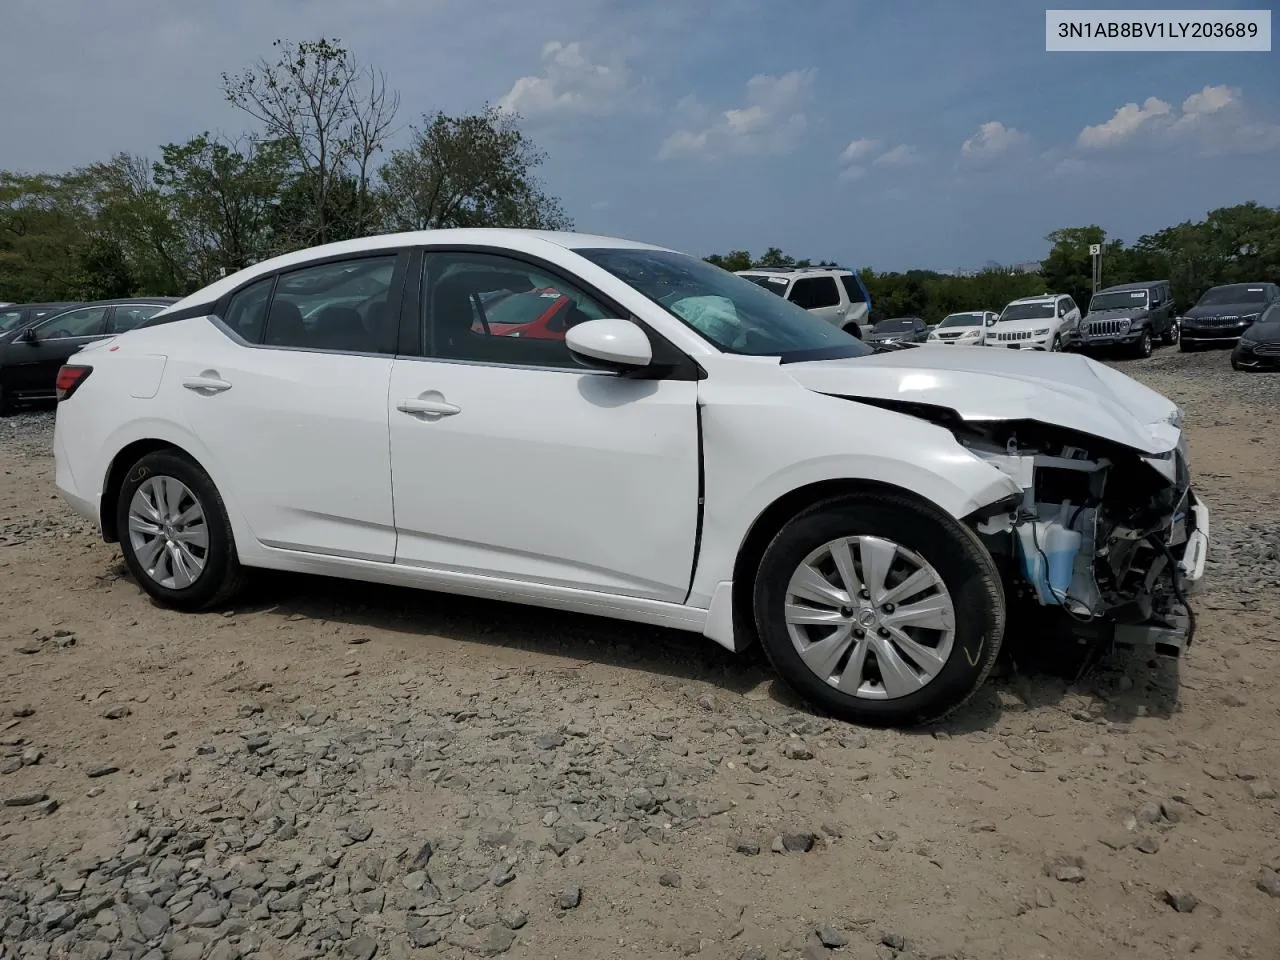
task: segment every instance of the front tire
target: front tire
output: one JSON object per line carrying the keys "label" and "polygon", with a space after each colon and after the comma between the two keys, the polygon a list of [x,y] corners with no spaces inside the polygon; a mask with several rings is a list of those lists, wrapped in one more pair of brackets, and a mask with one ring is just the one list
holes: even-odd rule
{"label": "front tire", "polygon": [[1193,352],[1196,348],[1196,344],[1193,342],[1189,342],[1184,339],[1179,338],[1178,344],[1180,352],[1188,353],[1189,352]]}
{"label": "front tire", "polygon": [[995,662],[1003,638],[1005,603],[998,569],[976,535],[952,519],[895,494],[848,497],[819,504],[799,514],[780,531],[764,553],[754,584],[754,613],[763,648],[782,678],[808,700],[842,719],[869,725],[909,725],[941,719],[961,706],[980,688]]}
{"label": "front tire", "polygon": [[186,611],[200,611],[227,601],[241,588],[243,577],[230,524],[221,496],[204,470],[183,455],[172,451],[159,451],[145,455],[130,468],[121,487],[116,506],[116,519],[124,560],[134,578],[147,593],[163,605]]}
{"label": "front tire", "polygon": [[1055,334],[1051,342],[1050,349],[1049,347],[1050,352],[1062,352],[1063,349],[1061,336],[1059,335]]}
{"label": "front tire", "polygon": [[1166,345],[1173,345],[1179,342],[1180,338],[1180,328],[1177,322],[1171,321],[1168,327],[1162,337],[1162,342]]}
{"label": "front tire", "polygon": [[1143,359],[1150,357],[1153,351],[1153,339],[1150,330],[1148,329],[1143,331],[1141,336],[1134,348],[1134,355],[1136,358]]}

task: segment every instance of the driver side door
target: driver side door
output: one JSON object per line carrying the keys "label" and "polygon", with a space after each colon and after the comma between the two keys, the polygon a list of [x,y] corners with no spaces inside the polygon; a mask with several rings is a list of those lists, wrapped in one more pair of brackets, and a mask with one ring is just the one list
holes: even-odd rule
{"label": "driver side door", "polygon": [[29,329],[25,335],[10,345],[10,361],[5,378],[7,392],[28,397],[54,397],[58,369],[81,347],[104,336],[109,306],[89,306],[62,313],[41,321]]}

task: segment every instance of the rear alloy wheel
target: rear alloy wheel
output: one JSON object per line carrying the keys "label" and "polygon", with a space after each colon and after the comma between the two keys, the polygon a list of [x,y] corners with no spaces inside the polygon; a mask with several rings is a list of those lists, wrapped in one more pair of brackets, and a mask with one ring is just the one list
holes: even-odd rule
{"label": "rear alloy wheel", "polygon": [[1139,340],[1134,348],[1134,353],[1137,358],[1146,358],[1150,357],[1153,351],[1153,339],[1149,329],[1144,329]]}
{"label": "rear alloy wheel", "polygon": [[981,686],[995,661],[1003,637],[1005,606],[997,568],[975,535],[949,518],[893,494],[834,500],[807,510],[784,527],[766,550],[754,585],[755,617],[765,651],[784,679],[808,700],[846,720],[875,725],[907,725],[939,719],[959,707]]}
{"label": "rear alloy wheel", "polygon": [[242,575],[225,506],[210,478],[197,465],[177,453],[164,451],[145,455],[128,471],[117,500],[117,528],[126,564],[141,587],[154,598],[167,606],[191,611],[204,609],[229,599],[241,586]]}

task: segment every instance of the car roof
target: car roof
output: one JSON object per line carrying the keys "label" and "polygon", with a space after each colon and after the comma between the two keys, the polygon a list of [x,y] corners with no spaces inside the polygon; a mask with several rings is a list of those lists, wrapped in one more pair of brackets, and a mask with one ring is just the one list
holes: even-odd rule
{"label": "car roof", "polygon": [[536,253],[551,245],[570,250],[593,249],[635,249],[678,253],[673,249],[626,239],[576,232],[499,228],[448,228],[373,235],[304,248],[261,261],[216,281],[177,302],[183,306],[215,300],[260,276],[330,257],[339,257],[423,245],[455,245],[504,246],[521,252]]}
{"label": "car roof", "polygon": [[70,307],[78,306],[83,302],[79,301],[51,301],[45,302],[7,303],[3,309],[18,310]]}
{"label": "car roof", "polygon": [[1035,303],[1044,303],[1053,302],[1065,296],[1065,294],[1044,294],[1021,298],[1010,301],[1010,305],[1014,304]]}
{"label": "car roof", "polygon": [[1166,280],[1153,280],[1149,281],[1133,282],[1109,286],[1099,290],[1094,295],[1111,292],[1130,290],[1144,290],[1153,287],[1170,283]]}
{"label": "car roof", "polygon": [[779,275],[793,277],[799,279],[817,276],[845,275],[854,273],[851,269],[840,267],[753,267],[746,270],[734,271],[739,275]]}

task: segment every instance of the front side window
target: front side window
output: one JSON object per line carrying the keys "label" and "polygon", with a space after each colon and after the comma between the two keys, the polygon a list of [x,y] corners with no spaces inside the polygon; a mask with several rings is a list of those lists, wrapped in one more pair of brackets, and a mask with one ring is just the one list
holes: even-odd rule
{"label": "front side window", "polygon": [[40,339],[51,339],[96,336],[104,333],[107,307],[88,307],[75,310],[52,317],[42,323],[35,329]]}
{"label": "front side window", "polygon": [[873,352],[862,341],[792,302],[775,296],[751,281],[684,254],[658,250],[617,248],[593,248],[574,251],[631,286],[723,352],[755,356],[777,356],[784,362],[866,356]]}
{"label": "front side window", "polygon": [[[424,301],[424,338],[433,356],[444,359],[528,366],[582,369],[565,344],[565,332],[574,325],[589,320],[606,318],[613,313],[578,287],[523,261],[495,254],[477,253],[428,252],[425,261],[427,280]],[[529,330],[534,325],[544,329]]]}
{"label": "front side window", "polygon": [[13,329],[21,322],[23,315],[23,311],[6,311],[0,310],[0,334],[6,333]]}
{"label": "front side window", "polygon": [[387,307],[397,256],[393,254],[321,264],[281,274],[276,282],[267,315],[263,342],[268,345],[305,349],[368,353],[387,352],[388,324],[392,322]]}
{"label": "front side window", "polygon": [[839,305],[840,300],[835,278],[829,276],[804,278],[796,280],[792,288],[789,298],[799,306],[807,310]]}
{"label": "front side window", "polygon": [[133,329],[162,310],[164,306],[155,304],[133,304],[131,305],[122,305],[115,308],[112,325],[114,332],[119,333],[125,332]]}

